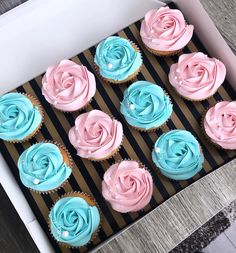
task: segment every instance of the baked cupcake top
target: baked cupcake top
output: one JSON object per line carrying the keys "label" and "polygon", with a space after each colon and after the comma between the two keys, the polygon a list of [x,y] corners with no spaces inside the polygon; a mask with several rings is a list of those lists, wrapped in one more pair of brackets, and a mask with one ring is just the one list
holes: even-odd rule
{"label": "baked cupcake top", "polygon": [[96,49],[95,59],[94,60],[96,65],[98,66],[100,75],[105,78],[120,81],[125,80],[141,67],[142,63],[142,59],[141,54],[135,45],[131,44],[131,42],[126,39],[116,36],[111,36],[99,43]]}
{"label": "baked cupcake top", "polygon": [[[42,122],[43,118],[42,113],[39,107],[38,101],[29,95],[18,93],[7,93],[7,94],[0,96],[0,139],[8,141],[22,141],[26,139],[31,135],[38,129]],[[35,104],[31,101],[35,100]]]}
{"label": "baked cupcake top", "polygon": [[71,143],[75,148],[79,156],[93,160],[105,159],[118,149],[121,144],[123,137],[123,129],[122,124],[105,113],[99,110],[92,110],[92,111],[84,113],[78,116],[75,121],[75,126],[70,129],[69,134],[69,138]]}
{"label": "baked cupcake top", "polygon": [[162,174],[171,179],[176,180],[185,180],[191,178],[201,170],[204,160],[199,144],[195,137],[189,132],[185,130],[172,130],[168,132],[161,135],[156,142],[152,153],[152,157],[153,161],[160,170]]}
{"label": "baked cupcake top", "polygon": [[78,110],[82,108],[90,102],[96,91],[96,83],[94,75],[83,65],[79,65],[69,60],[62,60],[61,62],[55,65],[49,66],[42,80],[42,93],[47,101],[51,104],[56,108],[63,111],[74,111]]}
{"label": "baked cupcake top", "polygon": [[94,206],[89,205],[86,200],[81,197],[68,197],[70,196],[61,198],[57,201],[51,210],[49,216],[51,233],[57,241],[70,246],[75,247],[79,247],[85,245],[90,241],[92,236],[98,228],[100,223],[100,216],[98,208]]}
{"label": "baked cupcake top", "polygon": [[200,52],[195,53],[184,54],[179,57],[178,63],[171,65],[169,75],[169,80],[171,84],[181,96],[191,100],[202,100],[207,98],[213,95],[221,85],[224,81],[226,74],[226,69],[223,63],[218,60],[214,58],[209,58],[207,55]]}
{"label": "baked cupcake top", "polygon": [[68,179],[72,172],[70,165],[65,162],[61,151],[58,146],[52,143],[38,143],[33,145],[24,151],[20,156],[18,160],[18,166],[20,178],[23,184],[27,187],[36,191],[42,192],[47,191],[53,190],[59,187]]}
{"label": "baked cupcake top", "polygon": [[224,149],[232,149],[230,150],[236,149],[236,101],[228,102],[230,101],[221,101],[223,102],[218,102],[215,106],[211,107],[207,112],[204,118],[204,123],[203,121],[205,131],[208,136],[211,140],[214,143],[218,145]]}
{"label": "baked cupcake top", "polygon": [[166,95],[161,87],[155,84],[145,81],[137,81],[127,88],[124,93],[124,97],[121,103],[120,111],[124,116],[127,122],[131,125],[135,127],[147,130],[158,127],[165,123],[170,116],[173,110],[173,107],[170,101],[170,98]]}
{"label": "baked cupcake top", "polygon": [[144,208],[150,201],[152,196],[153,190],[153,181],[150,173],[146,170],[144,166],[139,163],[135,161],[126,161],[126,160],[114,164],[105,172],[104,177],[102,184],[102,192],[103,196],[111,205],[113,209],[117,211],[122,213],[133,212],[138,211]]}
{"label": "baked cupcake top", "polygon": [[187,25],[184,18],[182,14],[179,10],[175,9],[171,9],[168,7],[162,7],[159,9],[154,9],[147,12],[143,21],[142,21],[140,34],[143,42],[145,45],[152,49],[160,51],[173,51],[182,49],[192,38],[194,28],[193,25]]}

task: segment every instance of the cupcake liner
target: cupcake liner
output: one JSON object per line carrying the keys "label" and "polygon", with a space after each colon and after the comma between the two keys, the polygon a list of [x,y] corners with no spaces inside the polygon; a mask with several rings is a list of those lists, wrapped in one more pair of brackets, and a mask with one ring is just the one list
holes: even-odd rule
{"label": "cupcake liner", "polygon": [[[42,141],[37,143],[48,143],[55,144],[60,150],[62,154],[64,161],[68,167],[70,167],[72,170],[73,173],[73,161],[71,156],[69,152],[64,145],[63,145],[56,141],[46,140]],[[56,192],[60,189],[61,189],[68,183],[70,176],[61,184],[61,185],[56,188],[46,191],[40,191],[30,188],[29,189],[30,191],[35,193],[44,195],[45,194],[51,194]]]}
{"label": "cupcake liner", "polygon": [[172,51],[158,51],[150,48],[146,45],[143,43],[146,49],[151,53],[157,56],[162,57],[167,57],[176,55],[180,53],[184,48],[184,47],[178,50]]}
{"label": "cupcake liner", "polygon": [[99,212],[100,218],[100,223],[97,229],[92,235],[89,242],[86,244],[85,245],[76,247],[56,240],[51,230],[49,214],[48,217],[48,227],[51,235],[56,242],[61,246],[71,249],[76,249],[85,247],[94,241],[98,235],[98,234],[101,229],[102,217],[102,213],[100,208],[98,204],[95,199],[94,199],[88,194],[83,192],[77,191],[72,191],[74,192],[70,192],[66,193],[60,197],[55,201],[53,205],[50,209],[49,213],[50,213],[53,207],[56,203],[56,202],[65,197],[80,197],[84,199],[90,206],[96,206]]}
{"label": "cupcake liner", "polygon": [[43,125],[44,117],[44,113],[43,108],[39,101],[35,97],[30,94],[24,93],[18,93],[23,95],[25,96],[31,101],[34,106],[37,106],[40,113],[42,117],[42,119],[40,123],[36,129],[30,134],[28,136],[21,140],[4,140],[7,142],[15,144],[17,143],[21,143],[25,142],[29,140],[38,134],[41,129],[42,125]]}
{"label": "cupcake liner", "polygon": [[[103,77],[100,73],[99,66],[94,63],[94,67],[95,71],[97,74],[102,79],[106,82],[110,84],[125,84],[129,82],[130,82],[137,77],[137,76],[141,71],[143,64],[135,71],[125,79],[123,80],[115,80]],[[130,43],[136,52],[139,52],[141,55],[141,59],[142,57],[142,56],[141,52],[139,48],[135,43],[128,39],[127,39]]]}
{"label": "cupcake liner", "polygon": [[[154,180],[152,174],[152,173],[148,167],[140,161],[135,160],[135,159],[126,158],[124,159],[120,159],[116,161],[116,162],[111,165],[110,165],[108,169],[113,165],[116,164],[121,163],[123,161],[134,161],[138,163],[139,164],[139,168],[142,169],[144,169],[150,173],[153,183],[153,187],[154,185]],[[133,213],[145,211],[145,208],[151,203],[149,202],[148,204],[141,209],[137,211],[132,211],[127,213]],[[109,201],[105,200],[109,203],[110,205]],[[114,210],[113,207],[112,209]]]}

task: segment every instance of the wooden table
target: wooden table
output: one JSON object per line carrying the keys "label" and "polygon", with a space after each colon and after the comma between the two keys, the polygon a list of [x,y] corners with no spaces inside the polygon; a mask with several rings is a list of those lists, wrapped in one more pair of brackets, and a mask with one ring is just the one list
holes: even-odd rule
{"label": "wooden table", "polygon": [[[236,185],[235,181],[236,175],[236,160],[227,164],[188,187],[183,190],[158,207],[136,223],[109,241],[96,251],[100,253],[113,253],[124,252],[128,253],[159,252],[166,252],[172,249],[178,244],[232,201],[236,199]],[[37,249],[13,208],[2,188],[0,188],[0,197],[1,201],[0,216],[0,234],[1,242],[0,253],[7,252],[38,252]],[[204,7],[231,48],[236,54],[236,22],[235,18],[236,8],[236,4],[235,0],[201,0]],[[0,14],[8,10],[25,1],[26,0],[0,0]]]}

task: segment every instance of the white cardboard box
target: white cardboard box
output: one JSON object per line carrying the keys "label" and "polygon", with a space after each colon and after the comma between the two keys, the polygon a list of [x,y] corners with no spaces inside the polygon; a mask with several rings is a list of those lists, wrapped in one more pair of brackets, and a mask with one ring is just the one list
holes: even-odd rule
{"label": "white cardboard box", "polygon": [[[99,7],[97,0],[30,0],[0,17],[0,84],[0,94],[7,92],[44,72],[49,65],[58,61],[64,58],[69,58],[88,48],[107,36],[120,30],[144,16],[147,11],[152,8],[157,8],[163,4],[162,2],[149,0],[99,0]],[[175,0],[175,2],[182,11],[190,23],[194,24],[196,32],[211,55],[220,59],[225,63],[227,70],[227,79],[236,90],[236,73],[234,69],[236,65],[236,57],[226,43],[218,31],[198,0]],[[2,157],[0,155],[0,181],[36,244],[42,253],[49,253],[54,252],[46,236],[40,226],[9,169]]]}

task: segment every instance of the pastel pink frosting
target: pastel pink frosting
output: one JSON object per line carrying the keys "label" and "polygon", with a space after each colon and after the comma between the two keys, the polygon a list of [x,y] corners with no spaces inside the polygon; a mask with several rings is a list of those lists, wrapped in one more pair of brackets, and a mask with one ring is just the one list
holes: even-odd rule
{"label": "pastel pink frosting", "polygon": [[207,98],[213,95],[221,85],[224,81],[226,74],[226,69],[223,63],[217,59],[208,57],[207,55],[200,52],[196,53],[184,54],[179,57],[178,63],[171,65],[169,75],[169,80],[171,84],[177,91],[181,95],[186,98],[193,100],[202,100]]}
{"label": "pastel pink frosting", "polygon": [[77,151],[77,155],[84,158],[99,160],[107,157],[121,145],[123,137],[123,129],[122,124],[105,113],[99,110],[92,110],[92,111],[84,113],[78,116],[75,121],[75,126],[69,130],[69,139],[71,143]]}
{"label": "pastel pink frosting", "polygon": [[171,9],[168,7],[162,7],[159,9],[154,9],[147,12],[143,21],[142,21],[140,33],[143,43],[150,48],[159,51],[173,51],[182,49],[191,40],[193,33],[194,28],[193,25],[187,25],[184,18],[182,13],[176,9]]}
{"label": "pastel pink frosting", "polygon": [[150,173],[136,161],[122,161],[119,163],[115,163],[106,171],[104,175],[104,179],[102,183],[102,192],[103,196],[111,205],[113,209],[117,211],[122,213],[133,212],[138,211],[144,208],[150,201],[152,196],[153,190],[153,181]]}
{"label": "pastel pink frosting", "polygon": [[90,72],[89,72],[85,66],[76,64],[72,61],[68,60],[63,60],[58,64],[49,66],[42,80],[42,92],[46,100],[56,108],[63,111],[75,111],[80,109],[84,107],[91,99],[94,95],[96,91],[96,83],[94,75]]}
{"label": "pastel pink frosting", "polygon": [[236,149],[236,101],[229,102],[227,101],[221,101],[223,102],[218,102],[215,106],[211,107],[207,112],[204,119],[204,128],[207,135],[208,135],[212,142],[217,144],[221,146],[222,148],[227,149],[232,149],[230,150]]}

